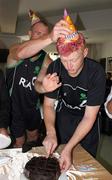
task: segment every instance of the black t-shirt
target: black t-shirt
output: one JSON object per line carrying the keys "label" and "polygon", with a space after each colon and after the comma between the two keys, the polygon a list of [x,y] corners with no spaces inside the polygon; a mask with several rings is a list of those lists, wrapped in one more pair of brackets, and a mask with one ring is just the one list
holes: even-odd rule
{"label": "black t-shirt", "polygon": [[62,108],[66,110],[67,111],[69,111],[75,115],[83,116],[84,114],[85,109],[86,105],[91,106],[95,106],[100,105],[102,104],[104,100],[105,88],[105,73],[103,69],[99,63],[95,61],[88,58],[85,58],[84,62],[84,66],[82,70],[78,76],[76,77],[70,77],[67,71],[61,62],[60,59],[58,59],[51,64],[48,69],[48,73],[58,72],[57,73],[60,78],[61,83],[62,81],[62,86],[58,89],[52,92],[48,93],[46,93],[46,96],[54,99],[58,99],[59,100],[58,102],[57,111],[60,111]]}
{"label": "black t-shirt", "polygon": [[[46,52],[42,50],[38,54],[33,57],[23,60],[19,61],[16,67],[7,68],[7,80],[8,88],[10,92],[11,96],[12,104],[13,111],[17,113],[23,113],[29,111],[33,109],[38,109],[40,104],[39,103],[39,94],[35,91],[34,87],[34,83],[41,69],[46,53]],[[34,60],[32,59],[36,57],[37,59]]]}

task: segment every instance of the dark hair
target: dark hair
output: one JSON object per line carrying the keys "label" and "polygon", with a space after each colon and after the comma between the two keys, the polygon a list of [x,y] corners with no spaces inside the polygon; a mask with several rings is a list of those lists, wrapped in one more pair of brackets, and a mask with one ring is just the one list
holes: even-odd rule
{"label": "dark hair", "polygon": [[50,32],[52,29],[52,25],[47,23],[48,22],[42,21],[38,21],[40,22],[37,22],[30,26],[30,28],[31,32],[33,28],[37,23],[41,23],[47,27]]}

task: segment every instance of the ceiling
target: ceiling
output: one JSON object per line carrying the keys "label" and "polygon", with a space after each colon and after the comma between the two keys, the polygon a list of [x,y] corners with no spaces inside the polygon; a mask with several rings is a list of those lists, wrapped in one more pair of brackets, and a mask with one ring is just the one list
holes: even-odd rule
{"label": "ceiling", "polygon": [[38,11],[44,15],[47,16],[53,16],[57,14],[62,14],[64,8],[66,8],[70,10],[72,12],[91,11],[95,10],[99,10],[108,8],[112,8],[112,0],[40,0],[42,1],[36,0],[20,0],[18,12],[19,15],[23,15],[27,13],[29,8],[33,9],[34,11]]}
{"label": "ceiling", "polygon": [[[11,33],[16,34],[16,29],[19,28],[18,31],[19,32],[22,26],[25,28],[24,21],[25,19],[28,15],[28,9],[31,9],[37,12],[38,11],[41,15],[46,17],[52,23],[54,23],[62,17],[64,8],[67,8],[70,14],[75,16],[74,14],[78,13],[78,14],[81,18],[81,22],[78,24],[82,23],[81,25],[87,26],[83,31],[85,35],[88,42],[103,42],[106,40],[112,40],[112,24],[110,27],[111,17],[109,16],[106,20],[106,16],[107,12],[108,12],[112,11],[112,0],[54,0],[56,1],[50,0],[10,0],[12,1],[6,0],[0,0],[0,29],[4,29],[0,32],[3,33]],[[87,13],[94,12],[102,11],[103,10],[104,11],[104,15],[106,24],[102,22],[101,27],[95,28],[97,29],[88,26],[87,18],[89,15],[86,16]],[[19,22],[20,19],[22,19],[22,23],[20,23],[19,25],[18,21]],[[97,23],[96,27],[101,23]],[[96,21],[98,18],[100,17],[96,17]],[[89,24],[91,23],[93,22],[89,22]],[[105,10],[106,12],[106,14],[105,15]],[[106,22],[110,21],[109,23]],[[18,27],[17,28],[17,23],[18,25]]]}

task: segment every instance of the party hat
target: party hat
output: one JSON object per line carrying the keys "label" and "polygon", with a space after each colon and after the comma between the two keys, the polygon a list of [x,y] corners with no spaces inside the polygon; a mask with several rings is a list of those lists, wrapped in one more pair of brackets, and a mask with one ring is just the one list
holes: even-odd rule
{"label": "party hat", "polygon": [[64,20],[68,23],[69,28],[71,31],[72,32],[64,37],[60,37],[57,42],[57,49],[59,53],[59,54],[64,55],[66,55],[81,47],[85,44],[85,40],[83,35],[78,32],[77,29],[73,23],[72,20],[68,14],[66,8],[64,11],[64,18],[63,16]]}
{"label": "party hat", "polygon": [[32,26],[37,23],[40,22],[40,19],[35,12],[30,9],[28,15],[29,13],[29,16],[31,20],[31,26]]}
{"label": "party hat", "polygon": [[72,20],[68,14],[67,10],[65,8],[64,13],[64,20],[68,23],[70,31],[71,29],[72,31],[73,32],[65,37],[65,42],[72,42],[70,41],[75,42],[77,39],[78,41],[79,36],[78,32],[75,26],[72,21]]}

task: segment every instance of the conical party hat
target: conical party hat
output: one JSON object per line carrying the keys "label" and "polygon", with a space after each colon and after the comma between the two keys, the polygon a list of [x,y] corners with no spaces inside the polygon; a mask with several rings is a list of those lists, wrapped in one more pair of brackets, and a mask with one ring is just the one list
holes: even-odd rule
{"label": "conical party hat", "polygon": [[67,12],[65,8],[64,13],[64,17],[63,17],[64,19],[68,24],[69,29],[72,31],[71,34],[69,34],[64,37],[60,37],[57,42],[57,51],[58,51],[60,55],[62,55],[66,56],[72,52],[80,48],[85,44],[85,40],[83,35],[78,32],[70,17]]}
{"label": "conical party hat", "polygon": [[68,14],[66,8],[64,11],[64,20],[68,23],[70,31],[71,30],[72,30],[72,34],[67,35],[65,38],[65,42],[72,42],[70,41],[74,42],[73,41],[75,42],[77,39],[78,41],[79,36],[78,32],[75,26],[72,21],[72,20]]}
{"label": "conical party hat", "polygon": [[31,20],[31,26],[32,26],[36,23],[40,22],[40,18],[37,16],[35,12],[30,9],[29,12],[29,16]]}

